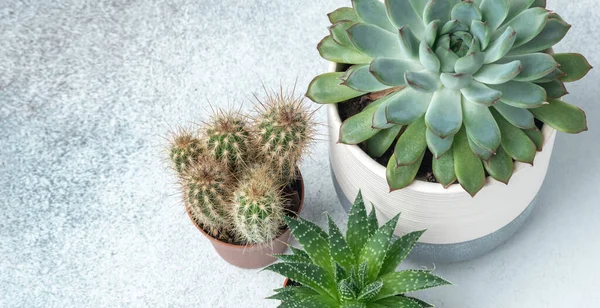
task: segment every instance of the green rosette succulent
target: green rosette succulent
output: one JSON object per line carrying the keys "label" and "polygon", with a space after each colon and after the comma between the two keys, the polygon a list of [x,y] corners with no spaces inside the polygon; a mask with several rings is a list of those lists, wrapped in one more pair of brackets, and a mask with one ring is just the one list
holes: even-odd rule
{"label": "green rosette succulent", "polygon": [[573,53],[553,54],[550,49],[566,35],[570,27],[559,15],[545,9],[545,1],[535,0],[385,0],[352,0],[353,8],[341,8],[328,15],[331,21],[330,34],[317,46],[324,59],[350,66],[345,72],[326,73],[315,78],[309,86],[307,97],[318,103],[338,103],[373,92],[384,93],[360,113],[345,120],[340,129],[340,142],[347,144],[366,143],[369,155],[380,157],[395,143],[394,153],[387,166],[387,179],[392,190],[403,188],[413,181],[428,149],[433,155],[433,174],[442,185],[447,186],[457,181],[473,196],[484,186],[486,173],[499,181],[507,183],[512,175],[514,161],[531,163],[543,144],[543,136],[536,124],[536,119],[562,132],[577,133],[587,130],[586,117],[582,110],[559,99],[567,93],[564,83],[579,80],[592,68],[582,55]]}
{"label": "green rosette succulent", "polygon": [[373,308],[400,307],[419,308],[432,306],[420,300],[404,295],[407,293],[449,284],[443,279],[432,274],[430,270],[411,270],[395,271],[410,252],[424,231],[413,232],[393,241],[393,234],[399,218],[399,214],[380,228],[376,217],[374,207],[368,215],[360,191],[349,214],[346,236],[328,216],[329,233],[312,223],[301,218],[295,219],[286,217],[286,221],[292,233],[304,250],[291,247],[293,254],[275,256],[283,262],[268,266],[266,270],[274,271],[296,282],[300,286],[289,286],[275,290],[276,294],[269,298],[283,301],[279,307],[297,307],[301,308],[320,307],[343,308]]}

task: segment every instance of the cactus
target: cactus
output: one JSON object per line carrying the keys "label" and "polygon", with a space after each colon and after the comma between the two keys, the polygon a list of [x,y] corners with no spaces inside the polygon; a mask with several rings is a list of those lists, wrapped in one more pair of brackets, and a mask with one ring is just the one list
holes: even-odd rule
{"label": "cactus", "polygon": [[435,155],[433,173],[448,186],[456,180],[472,195],[476,194],[485,184],[485,170],[498,181],[508,182],[513,171],[513,160],[531,164],[536,154],[536,142],[540,137],[535,118],[561,132],[577,133],[587,130],[586,116],[582,110],[560,100],[567,93],[564,83],[579,80],[592,68],[582,55],[573,53],[551,54],[548,50],[562,39],[571,27],[557,14],[545,9],[545,1],[487,0],[425,0],[419,1],[397,0],[352,0],[352,8],[340,8],[329,15],[331,21],[330,34],[317,46],[323,58],[350,65],[347,71],[320,75],[311,82],[306,96],[319,103],[338,103],[372,92],[388,91],[388,95],[374,102],[357,115],[346,120],[340,128],[340,143],[358,144],[369,140],[370,154],[376,157],[391,147],[398,136],[394,155],[388,164],[387,177],[392,190],[401,189],[413,182],[427,148]]}
{"label": "cactus", "polygon": [[313,138],[315,125],[312,118],[313,114],[308,111],[303,97],[294,97],[294,90],[285,94],[281,88],[278,93],[266,91],[266,100],[262,101],[257,98],[256,114],[253,119],[253,123],[255,134],[253,140],[254,146],[258,152],[258,156],[267,163],[276,174],[284,183],[292,181],[296,178],[296,167]]}
{"label": "cactus", "polygon": [[240,171],[247,162],[247,153],[249,146],[249,136],[246,118],[238,112],[218,110],[214,115],[213,120],[209,123],[205,123],[203,131],[207,139],[207,144],[208,152],[219,162],[234,172]]}
{"label": "cactus", "polygon": [[269,242],[278,236],[280,229],[284,224],[285,209],[284,200],[281,187],[278,182],[271,176],[268,166],[258,165],[249,169],[244,179],[240,181],[238,189],[234,193],[232,209],[232,219],[234,231],[240,241],[250,244],[257,244]]}
{"label": "cactus", "polygon": [[228,170],[209,156],[202,155],[198,158],[197,162],[193,164],[185,174],[183,178],[183,183],[186,199],[192,215],[195,219],[205,227],[205,231],[210,232],[214,237],[219,231],[230,228],[229,216],[231,193],[233,189],[234,185],[232,177]]}
{"label": "cactus", "polygon": [[180,129],[174,135],[170,143],[170,158],[176,170],[180,176],[188,169],[205,150],[204,144],[200,140],[184,129]]}
{"label": "cactus", "polygon": [[293,235],[304,249],[292,248],[293,254],[276,255],[282,262],[271,265],[265,269],[284,275],[300,285],[276,289],[277,294],[268,298],[283,301],[282,307],[412,307],[419,308],[432,306],[420,300],[404,295],[407,293],[450,284],[446,280],[434,275],[428,270],[405,270],[397,272],[396,269],[408,255],[424,231],[412,232],[398,239],[392,238],[399,218],[399,214],[380,227],[373,207],[368,215],[360,191],[349,213],[346,237],[329,216],[328,218],[329,232],[327,233],[318,226],[306,220],[287,217],[285,219]]}

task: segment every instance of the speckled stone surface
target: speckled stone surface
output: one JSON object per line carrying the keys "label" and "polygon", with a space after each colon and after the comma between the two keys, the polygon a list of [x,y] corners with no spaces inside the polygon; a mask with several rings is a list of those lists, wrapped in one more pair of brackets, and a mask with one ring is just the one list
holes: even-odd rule
{"label": "speckled stone surface", "polygon": [[[327,31],[326,13],[340,6],[349,5],[349,0],[305,1],[230,0],[8,1],[0,1],[0,235],[0,307],[275,307],[277,302],[262,300],[284,281],[273,273],[237,269],[223,262],[187,218],[171,174],[166,168],[163,136],[177,124],[197,121],[207,114],[207,99],[217,106],[243,102],[246,109],[252,93],[260,93],[262,85],[293,84],[297,77],[299,89],[304,89],[312,77],[328,67],[314,48]],[[567,100],[585,108],[590,122],[590,132],[575,136],[559,135],[546,183],[540,193],[538,206],[524,228],[504,245],[483,257],[469,262],[437,267],[436,272],[458,285],[417,294],[439,307],[586,307],[600,301],[597,285],[600,255],[599,129],[599,71],[593,70],[584,81],[570,86]],[[314,153],[301,167],[306,180],[306,206],[302,216],[324,225],[323,211],[328,211],[341,224],[346,216],[336,197],[330,177],[326,142],[318,142],[313,148]],[[549,5],[575,26],[556,50],[584,52],[593,65],[600,64],[598,21],[600,17],[596,0],[549,0]],[[318,119],[325,123],[325,108],[318,111]],[[434,266],[409,262],[405,266]],[[319,129],[325,140],[325,127]]]}

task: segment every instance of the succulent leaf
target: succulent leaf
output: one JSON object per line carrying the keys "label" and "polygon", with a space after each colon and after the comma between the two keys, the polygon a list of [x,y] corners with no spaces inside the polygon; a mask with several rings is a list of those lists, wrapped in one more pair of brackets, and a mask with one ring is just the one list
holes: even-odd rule
{"label": "succulent leaf", "polygon": [[530,54],[513,56],[507,56],[495,63],[509,63],[512,61],[520,61],[522,68],[521,72],[517,76],[512,79],[515,81],[533,81],[546,76],[557,68],[558,64],[551,55],[544,53],[534,53]]}
{"label": "succulent leaf", "polygon": [[308,287],[298,286],[291,286],[274,290],[276,294],[266,298],[269,299],[275,299],[283,301],[296,301],[308,296],[316,296],[320,294]]}
{"label": "succulent leaf", "polygon": [[411,184],[413,181],[418,171],[422,161],[424,154],[414,163],[410,165],[402,166],[397,166],[396,161],[395,154],[391,156],[391,157],[386,168],[386,178],[391,191],[401,189]]}
{"label": "succulent leaf", "polygon": [[487,172],[495,179],[508,185],[508,183],[513,173],[514,164],[512,158],[506,153],[502,147],[500,147],[495,154],[488,160],[484,162],[484,166]]}
{"label": "succulent leaf", "polygon": [[579,80],[585,76],[592,68],[592,67],[583,55],[574,53],[565,53],[561,54],[555,54],[554,59],[558,62],[560,66],[560,70],[567,75],[559,79],[562,81],[565,82],[571,82]]}
{"label": "succulent leaf", "polygon": [[446,88],[443,88],[435,92],[425,116],[425,121],[428,127],[433,133],[442,138],[454,135],[460,128],[462,124],[463,118],[461,110],[461,96],[459,91]]}
{"label": "succulent leaf", "polygon": [[460,73],[456,74],[442,73],[440,76],[440,80],[445,87],[454,90],[458,90],[470,85],[473,80],[473,76],[468,74]]}
{"label": "succulent leaf", "polygon": [[396,144],[394,154],[395,152],[396,162],[397,166],[401,166],[412,165],[421,157],[427,148],[427,144],[425,138],[425,132],[427,128],[423,116],[409,125],[408,125],[405,131],[400,136]]}
{"label": "succulent leaf", "polygon": [[411,60],[388,58],[377,58],[371,62],[369,69],[372,75],[383,84],[391,86],[406,86],[406,82],[404,76],[404,72],[418,70],[422,67],[416,62]]}
{"label": "succulent leaf", "polygon": [[425,41],[421,41],[419,48],[419,58],[421,63],[428,71],[435,72],[439,72],[441,65],[440,61],[430,47]]}
{"label": "succulent leaf", "polygon": [[390,86],[383,84],[370,72],[369,65],[364,65],[355,65],[350,73],[346,76],[344,78],[343,84],[357,91],[366,92],[376,92],[391,88]]}
{"label": "succulent leaf", "polygon": [[451,148],[439,157],[440,158],[433,157],[432,165],[432,169],[435,177],[443,186],[447,188],[457,180],[454,163],[454,159],[453,148]]}
{"label": "succulent leaf", "polygon": [[399,37],[401,53],[402,57],[408,59],[418,59],[419,55],[419,50],[420,42],[411,29],[408,25],[399,28]]}
{"label": "succulent leaf", "polygon": [[314,264],[329,273],[333,274],[334,270],[328,240],[328,235],[322,231],[319,227],[301,218],[293,219],[286,215],[285,221],[295,238],[302,246],[310,257]]}
{"label": "succulent leaf", "polygon": [[344,46],[336,42],[331,36],[327,36],[320,42],[317,48],[320,54],[323,58],[333,62],[340,63],[369,63],[373,58],[366,56],[362,53],[353,48]]}
{"label": "succulent leaf", "polygon": [[[513,47],[518,47],[530,41],[534,38],[544,29],[549,17],[548,11],[543,8],[531,8],[521,12],[514,18],[509,21],[499,28],[492,36],[493,39],[498,38],[505,29],[512,28],[516,33],[516,35]],[[519,0],[510,0],[511,6],[513,2]]]}
{"label": "succulent leaf", "polygon": [[523,69],[520,61],[514,61],[501,64],[489,64],[483,65],[481,69],[472,77],[479,82],[486,84],[500,84],[505,83],[515,78]]}
{"label": "succulent leaf", "polygon": [[525,129],[532,129],[535,127],[535,123],[533,114],[527,109],[519,108],[508,105],[501,102],[499,102],[493,106],[505,119],[513,125],[520,128]]}
{"label": "succulent leaf", "polygon": [[587,130],[587,122],[585,113],[579,108],[557,99],[549,100],[549,104],[530,110],[534,115],[535,117],[559,131],[572,134],[580,133]]}
{"label": "succulent leaf", "polygon": [[544,137],[541,131],[536,127],[534,129],[524,130],[523,130],[529,137],[534,143],[536,145],[537,151],[542,151],[544,142]]}
{"label": "succulent leaf", "polygon": [[404,76],[408,86],[416,90],[429,93],[434,92],[441,87],[441,83],[438,76],[430,71],[426,70],[415,72],[405,72]]}
{"label": "succulent leaf", "polygon": [[501,92],[502,94],[501,101],[506,104],[520,108],[535,108],[543,105],[546,101],[546,91],[540,86],[530,82],[509,81],[503,84],[495,85],[490,85],[491,88]]}
{"label": "succulent leaf", "polygon": [[304,263],[291,263],[284,262],[272,264],[265,268],[265,270],[273,271],[291,279],[318,292],[319,294],[328,295],[335,298],[336,294],[331,291],[335,289],[335,283],[330,275],[322,268],[314,264]]}
{"label": "succulent leaf", "polygon": [[347,32],[348,29],[356,23],[348,20],[343,20],[334,24],[329,28],[331,36],[335,42],[345,47],[354,48],[350,39]]}
{"label": "succulent leaf", "polygon": [[409,124],[423,115],[427,110],[433,94],[422,92],[411,88],[407,88],[392,95],[388,101],[388,105],[386,107],[386,113],[388,121],[392,123],[403,125]]}
{"label": "succulent leaf", "polygon": [[[402,51],[396,34],[392,33],[372,24],[362,24],[360,23],[353,26],[347,30],[350,38],[356,48],[364,54],[373,58],[384,57],[394,57],[401,53]],[[379,0],[371,0],[375,2]]]}
{"label": "succulent leaf", "polygon": [[341,77],[345,74],[335,72],[333,73],[326,73],[318,76],[313,79],[310,84],[307,91],[306,96],[310,99],[319,103],[328,104],[341,102],[365,94],[365,92],[354,90],[344,85],[341,85]]}
{"label": "succulent leaf", "polygon": [[568,92],[563,82],[558,80],[554,80],[547,82],[543,83],[539,83],[540,86],[544,88],[547,94],[547,98],[550,99],[560,98],[568,94]]}
{"label": "succulent leaf", "polygon": [[485,172],[481,160],[471,149],[469,145],[468,137],[465,129],[463,127],[456,135],[454,140],[453,147],[455,173],[460,184],[472,197],[485,185]]}
{"label": "succulent leaf", "polygon": [[496,103],[502,97],[503,93],[499,91],[493,89],[480,82],[473,81],[469,87],[463,88],[460,90],[464,98],[472,102],[488,106],[490,106]]}
{"label": "succulent leaf", "polygon": [[478,146],[490,152],[494,153],[500,145],[501,139],[500,131],[488,107],[463,100],[462,108],[464,123],[468,137]]}
{"label": "succulent leaf", "polygon": [[386,0],[385,4],[387,8],[387,11],[389,18],[396,27],[396,28],[400,29],[407,25],[411,26],[413,31],[417,37],[421,37],[425,29],[422,19],[418,12],[410,1],[404,1]]}
{"label": "succulent leaf", "polygon": [[483,22],[480,20],[473,20],[471,24],[471,28],[470,30],[474,37],[480,42],[481,46],[481,50],[485,50],[489,44],[491,39],[491,32],[487,24]]}
{"label": "succulent leaf", "polygon": [[515,17],[523,11],[531,7],[531,6],[534,1],[535,0],[510,0],[509,11],[507,16],[505,20],[508,21],[512,20]]}
{"label": "succulent leaf", "polygon": [[493,109],[492,113],[497,122],[503,137],[501,144],[504,149],[514,160],[526,163],[532,164],[536,151],[536,146],[522,130],[512,125]]}
{"label": "succulent leaf", "polygon": [[372,128],[372,120],[378,106],[384,103],[384,99],[380,99],[374,102],[369,105],[370,108],[366,109],[362,112],[347,119],[342,123],[340,130],[340,139],[339,141],[345,144],[358,144],[367,140],[372,137],[381,130]]}
{"label": "succulent leaf", "polygon": [[509,55],[527,54],[534,52],[541,52],[553,46],[562,40],[570,30],[571,26],[562,20],[555,18],[551,16],[543,30],[533,39],[525,44],[513,49],[509,53]]}
{"label": "succulent leaf", "polygon": [[387,15],[386,7],[381,1],[377,0],[352,0],[353,7],[358,17],[363,21],[368,24],[376,25],[377,26],[388,31],[395,33],[397,28],[392,25]]}
{"label": "succulent leaf", "polygon": [[395,297],[390,297],[378,300],[373,303],[377,304],[382,306],[377,306],[377,308],[385,308],[389,307],[404,308],[416,308],[429,307],[423,305],[417,301],[407,297],[401,296],[393,296]]}
{"label": "succulent leaf", "polygon": [[353,8],[349,7],[341,7],[343,8],[339,8],[332,12],[328,14],[329,21],[333,24],[335,24],[341,21],[347,21],[360,22],[360,20],[356,14]]}
{"label": "succulent leaf", "polygon": [[462,23],[467,25],[471,25],[473,21],[482,21],[482,14],[478,7],[472,2],[465,1],[459,3],[452,8],[451,15],[451,19],[460,21]]}
{"label": "succulent leaf", "polygon": [[384,130],[382,130],[372,137],[367,140],[367,151],[370,156],[376,158],[381,157],[390,147],[396,139],[400,132],[403,127],[402,125],[396,125],[392,127]]}
{"label": "succulent leaf", "polygon": [[426,137],[427,145],[430,150],[433,154],[435,158],[438,158],[449,150],[452,146],[453,140],[453,136],[449,136],[445,138],[440,137],[434,133],[428,128],[426,132]]}
{"label": "succulent leaf", "polygon": [[430,0],[427,4],[424,10],[423,17],[425,24],[428,24],[435,20],[439,20],[443,25],[450,20],[450,14],[452,7],[461,1],[459,0]]}
{"label": "succulent leaf", "polygon": [[482,13],[483,20],[487,23],[491,31],[495,31],[504,21],[508,15],[510,7],[509,4],[509,0],[482,0],[480,5],[480,9]]}

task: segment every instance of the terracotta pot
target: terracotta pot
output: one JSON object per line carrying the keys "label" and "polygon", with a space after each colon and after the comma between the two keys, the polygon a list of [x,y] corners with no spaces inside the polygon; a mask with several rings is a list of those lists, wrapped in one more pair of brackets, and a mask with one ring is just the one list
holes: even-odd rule
{"label": "terracotta pot", "polygon": [[[209,235],[201,228],[193,218],[187,206],[186,209],[188,215],[198,230],[208,238],[216,251],[224,260],[233,265],[241,268],[250,269],[255,269],[264,267],[276,261],[276,258],[272,257],[273,254],[280,254],[286,251],[288,242],[290,237],[290,230],[286,228],[286,231],[269,243],[241,246],[243,245],[236,245],[220,241]],[[302,175],[298,171],[298,178],[295,186],[298,188],[299,204],[297,214],[301,212],[304,201],[304,185]]]}
{"label": "terracotta pot", "polygon": [[286,278],[283,284],[283,287],[287,287],[288,284],[290,280],[288,279],[290,278]]}

